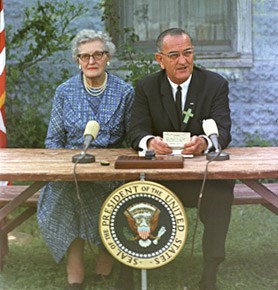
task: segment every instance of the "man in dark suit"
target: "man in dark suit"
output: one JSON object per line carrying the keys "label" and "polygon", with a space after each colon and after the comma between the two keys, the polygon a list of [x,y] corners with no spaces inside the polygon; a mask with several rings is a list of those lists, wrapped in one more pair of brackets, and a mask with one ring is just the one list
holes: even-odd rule
{"label": "man in dark suit", "polygon": [[[135,102],[133,108],[129,133],[129,138],[133,148],[137,150],[154,150],[156,154],[172,154],[172,149],[163,139],[163,132],[167,131],[174,132],[183,131],[192,133],[190,141],[184,144],[181,153],[199,155],[213,147],[210,140],[206,137],[202,128],[202,120],[210,118],[214,119],[218,127],[219,133],[219,145],[225,149],[231,140],[230,130],[231,122],[228,95],[228,82],[221,76],[213,72],[198,68],[194,66],[194,49],[189,35],[181,29],[173,28],[162,32],[157,39],[157,51],[155,55],[156,60],[160,65],[162,70],[139,80],[136,87]],[[225,259],[225,241],[229,225],[233,195],[233,183],[225,180],[207,180],[200,206],[200,219],[204,225],[203,247],[204,266],[199,289],[206,290],[216,289],[216,276],[219,264]],[[176,193],[186,207],[197,207],[202,181],[182,181],[165,181],[161,182]],[[180,107],[176,108],[177,97],[181,97]]]}

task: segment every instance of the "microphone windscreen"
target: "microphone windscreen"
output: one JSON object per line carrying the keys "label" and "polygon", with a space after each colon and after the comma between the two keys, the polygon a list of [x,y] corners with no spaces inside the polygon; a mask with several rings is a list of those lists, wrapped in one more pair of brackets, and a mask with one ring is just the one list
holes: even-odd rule
{"label": "microphone windscreen", "polygon": [[96,139],[97,136],[99,131],[100,126],[99,126],[98,122],[94,121],[89,121],[86,126],[84,133],[84,136],[89,135],[90,135],[94,138],[92,139]]}
{"label": "microphone windscreen", "polygon": [[213,119],[206,119],[208,120],[203,120],[202,125],[203,125],[203,129],[206,135],[209,136],[213,134],[216,134],[218,137],[219,135],[218,129],[216,123]]}

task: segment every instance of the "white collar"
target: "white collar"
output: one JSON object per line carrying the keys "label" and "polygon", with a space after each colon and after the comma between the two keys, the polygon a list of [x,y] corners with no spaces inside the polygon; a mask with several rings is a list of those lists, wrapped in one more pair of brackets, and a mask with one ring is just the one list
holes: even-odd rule
{"label": "white collar", "polygon": [[183,91],[187,91],[192,77],[192,73],[187,80],[179,85],[173,82],[168,78],[170,77],[167,77],[170,83],[171,87],[175,90],[177,90],[177,87],[180,86],[181,86],[182,90]]}

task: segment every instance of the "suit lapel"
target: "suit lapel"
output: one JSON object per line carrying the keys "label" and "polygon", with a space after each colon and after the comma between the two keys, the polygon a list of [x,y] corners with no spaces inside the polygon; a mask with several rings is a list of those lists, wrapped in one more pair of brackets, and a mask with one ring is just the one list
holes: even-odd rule
{"label": "suit lapel", "polygon": [[166,74],[163,74],[162,78],[161,89],[162,102],[165,109],[170,119],[172,124],[177,132],[178,131],[180,130],[180,126],[176,110],[175,103],[173,99],[172,93],[172,89],[170,84],[166,76]]}
{"label": "suit lapel", "polygon": [[[185,131],[188,126],[190,123],[190,122],[194,116],[197,105],[198,99],[198,79],[196,76],[196,72],[197,71],[193,70],[193,74],[192,76],[191,83],[190,83],[186,99],[185,107],[184,108],[184,112],[185,112],[191,109],[191,113],[193,114],[193,117],[190,117],[187,122],[187,123],[182,122],[181,129],[181,131]],[[184,115],[183,118],[184,120]]]}

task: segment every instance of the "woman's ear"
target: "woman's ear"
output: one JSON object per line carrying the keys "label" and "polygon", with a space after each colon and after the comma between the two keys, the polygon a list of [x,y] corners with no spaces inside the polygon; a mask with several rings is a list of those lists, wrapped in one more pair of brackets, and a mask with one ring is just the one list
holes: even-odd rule
{"label": "woman's ear", "polygon": [[108,67],[110,64],[111,58],[112,58],[110,54],[107,54],[107,62],[106,63]]}

